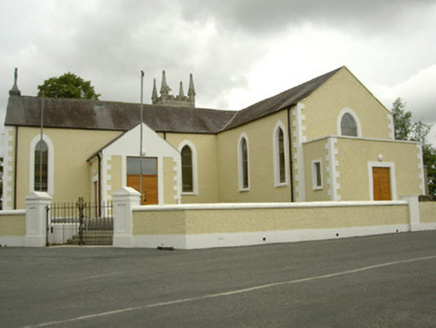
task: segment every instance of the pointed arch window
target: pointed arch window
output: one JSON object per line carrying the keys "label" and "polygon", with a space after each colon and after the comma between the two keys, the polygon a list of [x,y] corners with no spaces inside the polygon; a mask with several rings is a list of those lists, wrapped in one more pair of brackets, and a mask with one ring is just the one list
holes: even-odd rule
{"label": "pointed arch window", "polygon": [[48,147],[45,141],[41,139],[35,146],[34,159],[34,190],[39,191],[48,192]]}
{"label": "pointed arch window", "polygon": [[278,121],[272,135],[273,147],[274,171],[274,187],[282,187],[287,185],[288,179],[288,173],[289,167],[287,161],[287,155],[286,151],[287,147],[287,141],[286,136],[284,131],[286,130],[285,126],[282,121]]}
{"label": "pointed arch window", "polygon": [[281,183],[285,183],[286,181],[285,159],[285,154],[284,135],[283,130],[279,127],[277,131],[277,144],[278,150],[277,154],[278,164],[278,182]]}
{"label": "pointed arch window", "polygon": [[193,166],[193,154],[191,148],[187,145],[186,145],[182,148],[181,152],[182,172],[182,192],[186,192],[190,193],[194,191],[194,187]]}
{"label": "pointed arch window", "polygon": [[199,180],[198,173],[197,156],[197,152],[195,144],[189,140],[183,140],[178,146],[178,151],[180,152],[181,160],[181,170],[182,194],[187,195],[199,195]]}
{"label": "pointed arch window", "polygon": [[249,149],[248,142],[246,136],[242,136],[240,139],[239,144],[238,155],[239,153],[239,189],[242,190],[248,190],[250,185],[249,178]]}

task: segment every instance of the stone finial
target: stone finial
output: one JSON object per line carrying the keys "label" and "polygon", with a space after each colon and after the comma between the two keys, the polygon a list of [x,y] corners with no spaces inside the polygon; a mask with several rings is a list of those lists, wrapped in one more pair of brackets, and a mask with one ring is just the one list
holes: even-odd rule
{"label": "stone finial", "polygon": [[193,80],[193,76],[191,72],[190,76],[189,85],[188,95],[191,99],[191,97],[195,97],[196,93],[195,94],[195,89]]}
{"label": "stone finial", "polygon": [[188,94],[188,99],[192,107],[195,107],[195,96],[196,96],[192,72],[190,75],[189,85]]}
{"label": "stone finial", "polygon": [[153,84],[152,99],[153,105],[157,100],[158,98],[156,84],[156,79],[154,79]]}
{"label": "stone finial", "polygon": [[12,88],[9,92],[9,95],[12,96],[19,96],[21,95],[21,91],[19,89],[17,85],[18,74],[18,70],[19,69],[15,68],[14,73],[14,84]]}
{"label": "stone finial", "polygon": [[160,91],[161,95],[168,95],[171,90],[171,88],[167,85],[166,78],[165,69],[162,73],[162,78],[161,87]]}
{"label": "stone finial", "polygon": [[183,82],[180,82],[179,95],[179,96],[182,100],[185,96],[184,95],[183,85]]}

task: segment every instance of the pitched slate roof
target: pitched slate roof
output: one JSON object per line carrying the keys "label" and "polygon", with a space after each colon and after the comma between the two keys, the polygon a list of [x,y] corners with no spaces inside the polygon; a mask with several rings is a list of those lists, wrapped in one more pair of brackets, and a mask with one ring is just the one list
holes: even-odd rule
{"label": "pitched slate roof", "polygon": [[[290,107],[307,97],[341,69],[339,68],[305,83],[259,102],[239,111],[229,111],[199,108],[189,108],[162,106],[144,104],[143,121],[152,129],[157,132],[200,133],[213,134],[234,128]],[[74,99],[44,98],[44,127],[61,128],[128,131],[138,124],[140,116],[140,104]],[[41,98],[26,96],[10,96],[5,121],[6,126],[17,126],[40,127]]]}
{"label": "pitched slate roof", "polygon": [[340,68],[325,74],[307,82],[283,92],[275,96],[268,98],[246,108],[237,112],[232,118],[223,128],[222,130],[228,130],[258,119],[265,116],[269,115],[297,104],[300,101],[306,98],[339,71],[342,67]]}
{"label": "pitched slate roof", "polygon": [[[76,99],[44,98],[44,127],[104,130],[112,130],[127,131],[138,124],[140,116],[140,104],[102,101],[95,101]],[[157,132],[204,133],[217,133],[222,126],[234,115],[235,111],[227,111],[198,108],[194,109],[158,106],[145,104],[143,113],[144,123]],[[5,121],[5,125],[14,125],[34,127],[40,126],[41,104],[41,98],[25,96],[19,97],[10,97]]]}

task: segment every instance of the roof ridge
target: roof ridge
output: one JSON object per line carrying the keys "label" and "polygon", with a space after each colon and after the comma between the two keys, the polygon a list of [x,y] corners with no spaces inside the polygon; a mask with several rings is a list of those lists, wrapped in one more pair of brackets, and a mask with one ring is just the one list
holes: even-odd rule
{"label": "roof ridge", "polygon": [[[277,94],[257,102],[236,112],[228,122],[223,127],[220,132],[237,127],[244,124],[289,107],[308,96],[316,90],[340,70],[346,66],[341,66],[341,67],[321,75]],[[247,113],[257,109],[259,108],[260,113],[251,118],[245,119],[241,119],[241,122],[236,122],[236,124],[232,126],[233,123],[240,117]],[[275,99],[279,104],[272,104],[265,109],[261,110],[263,105],[274,101]],[[306,89],[303,87],[312,85],[315,87]],[[297,97],[299,91],[305,91],[298,97]],[[281,99],[281,96],[286,96],[286,99]],[[321,82],[318,86],[316,82]],[[272,106],[276,108],[271,108]]]}

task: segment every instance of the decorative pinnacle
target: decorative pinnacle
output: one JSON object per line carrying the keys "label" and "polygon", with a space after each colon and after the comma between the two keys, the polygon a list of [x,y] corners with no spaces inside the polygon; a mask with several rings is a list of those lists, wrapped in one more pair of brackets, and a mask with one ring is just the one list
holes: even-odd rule
{"label": "decorative pinnacle", "polygon": [[183,86],[183,82],[180,82],[179,95],[180,98],[183,98],[184,96]]}
{"label": "decorative pinnacle", "polygon": [[193,76],[191,72],[190,77],[189,83],[188,96],[190,97],[194,97],[196,95],[195,90],[193,79]]}
{"label": "decorative pinnacle", "polygon": [[14,84],[12,88],[9,92],[10,96],[20,96],[21,94],[21,93],[17,85],[18,73],[18,68],[15,68],[14,71]]}
{"label": "decorative pinnacle", "polygon": [[168,95],[171,90],[167,84],[166,80],[166,76],[165,71],[164,69],[162,75],[162,80],[160,93]]}
{"label": "decorative pinnacle", "polygon": [[158,98],[156,84],[156,80],[154,77],[153,86],[152,97],[152,101],[158,100],[156,99]]}

